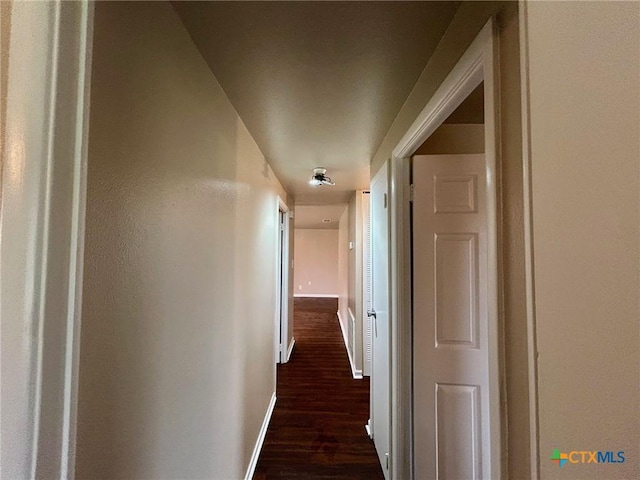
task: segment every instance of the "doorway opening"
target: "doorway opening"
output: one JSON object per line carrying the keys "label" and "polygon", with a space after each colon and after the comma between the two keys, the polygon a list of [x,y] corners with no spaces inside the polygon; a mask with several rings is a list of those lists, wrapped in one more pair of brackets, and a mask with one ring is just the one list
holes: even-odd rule
{"label": "doorway opening", "polygon": [[389,166],[391,204],[390,219],[391,337],[391,405],[393,478],[500,478],[501,467],[499,334],[497,237],[498,229],[498,72],[494,19],[490,19],[463,55],[394,150]]}
{"label": "doorway opening", "polygon": [[290,214],[289,209],[282,199],[278,197],[277,224],[277,248],[276,257],[277,261],[276,270],[276,296],[275,357],[276,364],[281,363],[287,363],[294,348],[295,340],[290,333],[293,327],[289,309],[289,291],[290,251]]}
{"label": "doorway opening", "polygon": [[491,402],[489,373],[488,246],[487,182],[484,146],[484,82],[482,82],[433,133],[418,149],[411,158],[412,201],[411,205],[413,324],[413,439],[415,451],[422,453],[414,458],[415,478],[490,478],[485,459],[490,457],[489,406]]}

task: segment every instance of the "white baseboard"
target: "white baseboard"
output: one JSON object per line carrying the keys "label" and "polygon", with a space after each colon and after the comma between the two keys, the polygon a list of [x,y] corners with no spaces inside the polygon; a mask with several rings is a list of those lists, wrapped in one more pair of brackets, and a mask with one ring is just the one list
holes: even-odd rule
{"label": "white baseboard", "polygon": [[301,293],[303,294],[294,294],[294,297],[299,298],[339,298],[339,295],[335,294],[307,294]]}
{"label": "white baseboard", "polygon": [[295,343],[295,338],[292,337],[292,338],[287,351],[286,359],[285,363],[288,362],[289,362]]}
{"label": "white baseboard", "polygon": [[344,328],[341,316],[338,310],[337,315],[338,319],[343,338],[344,343],[348,356],[353,378],[356,379],[363,379],[362,371],[356,369],[348,346],[348,341],[345,329]]}
{"label": "white baseboard", "polygon": [[263,421],[249,464],[245,476],[245,480],[251,480],[254,474],[262,447],[276,402],[276,393],[274,392],[272,396]]}

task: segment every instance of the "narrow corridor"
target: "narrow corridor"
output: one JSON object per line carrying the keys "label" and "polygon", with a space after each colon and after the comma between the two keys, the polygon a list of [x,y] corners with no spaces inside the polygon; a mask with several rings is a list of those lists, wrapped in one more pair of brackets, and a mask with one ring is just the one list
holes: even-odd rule
{"label": "narrow corridor", "polygon": [[311,479],[316,478],[383,479],[382,473],[373,444],[366,434],[364,426],[369,416],[369,379],[356,380],[352,378],[349,362],[336,315],[337,299],[296,298],[295,303],[294,335],[296,343],[290,362],[277,367],[277,401],[255,473],[254,479]]}

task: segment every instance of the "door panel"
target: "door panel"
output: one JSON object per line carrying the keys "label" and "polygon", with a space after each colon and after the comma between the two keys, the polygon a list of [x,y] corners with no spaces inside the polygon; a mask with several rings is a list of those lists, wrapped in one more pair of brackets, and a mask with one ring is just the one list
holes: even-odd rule
{"label": "door panel", "polygon": [[488,278],[486,180],[484,155],[431,155],[413,157],[414,202],[413,214],[414,408],[415,477],[419,479],[467,479],[490,478],[489,377],[487,278]]}
{"label": "door panel", "polygon": [[371,418],[373,438],[385,478],[389,479],[389,472],[387,459],[390,452],[390,334],[389,313],[389,222],[388,195],[388,177],[387,164],[385,164],[372,180],[370,193],[372,245],[371,265],[372,271],[372,306],[377,315],[372,320],[372,344],[373,355],[371,381]]}
{"label": "door panel", "polygon": [[456,479],[470,479],[479,478],[480,465],[478,451],[478,395],[479,387],[471,385],[458,385],[436,384],[436,419],[437,457],[439,478]]}

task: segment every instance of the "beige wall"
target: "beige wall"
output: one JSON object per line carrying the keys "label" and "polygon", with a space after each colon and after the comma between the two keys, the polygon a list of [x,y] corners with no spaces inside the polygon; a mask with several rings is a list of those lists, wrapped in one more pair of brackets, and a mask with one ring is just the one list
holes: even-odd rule
{"label": "beige wall", "polygon": [[500,46],[500,124],[501,158],[501,201],[497,208],[501,219],[502,238],[498,241],[502,256],[502,326],[504,349],[501,356],[505,366],[502,373],[506,380],[504,386],[502,426],[503,434],[503,478],[528,478],[532,476],[531,445],[530,397],[527,317],[524,242],[524,214],[522,144],[519,27],[517,2],[509,2],[501,9],[497,19]]}
{"label": "beige wall", "polygon": [[363,222],[362,218],[363,212],[363,202],[370,200],[364,195],[362,190],[357,190],[353,195],[339,222],[339,258],[340,262],[339,277],[341,284],[339,303],[339,310],[350,356],[356,374],[362,373],[363,366]]}
{"label": "beige wall", "polygon": [[[640,478],[639,329],[640,320],[639,293],[640,234],[639,230],[640,104],[640,5],[636,2],[528,2],[525,20],[528,51],[531,184],[533,203],[533,235],[538,362],[540,458],[541,478]],[[617,465],[567,465],[561,469],[548,460],[554,447],[566,452],[573,450],[626,451],[627,462]]]}
{"label": "beige wall", "polygon": [[356,233],[357,227],[356,223],[357,215],[357,209],[356,205],[357,201],[357,195],[354,193],[347,207],[349,215],[348,220],[349,229],[348,232],[348,241],[353,244],[353,247],[349,249],[348,256],[349,269],[348,308],[355,317],[356,313],[357,303],[356,294],[357,283],[356,280],[357,273],[356,256],[356,250],[355,246],[356,240]]}
{"label": "beige wall", "polygon": [[338,251],[339,229],[295,229],[294,278],[294,295],[299,296],[325,295],[338,297],[339,293],[338,268]]}
{"label": "beige wall", "polygon": [[354,346],[352,357],[355,369],[361,372],[363,368],[363,356],[362,352],[363,342],[363,324],[362,320],[363,312],[362,292],[363,286],[363,230],[362,213],[363,191],[358,189],[354,194],[349,204],[349,242],[353,242],[353,248],[349,250],[349,297],[348,308],[355,319],[353,331],[354,339],[348,339]]}
{"label": "beige wall", "polygon": [[491,15],[498,13],[503,8],[514,2],[463,2],[457,11],[452,21],[415,85],[406,101],[387,132],[383,141],[371,161],[370,178],[373,178],[383,163],[389,159],[393,150],[445,78]]}
{"label": "beige wall", "polygon": [[415,154],[419,155],[436,154],[473,154],[484,153],[484,125],[480,124],[442,124],[418,149]]}
{"label": "beige wall", "polygon": [[274,350],[275,288],[269,288],[275,276],[276,194],[286,197],[273,172],[207,66],[169,3],[96,3],[87,201],[85,269],[79,397],[77,478],[243,478],[275,385]]}
{"label": "beige wall", "polygon": [[338,260],[338,281],[339,291],[338,310],[342,324],[342,328],[344,332],[348,332],[348,324],[349,318],[348,314],[349,292],[349,207],[347,206],[344,210],[339,220]]}

